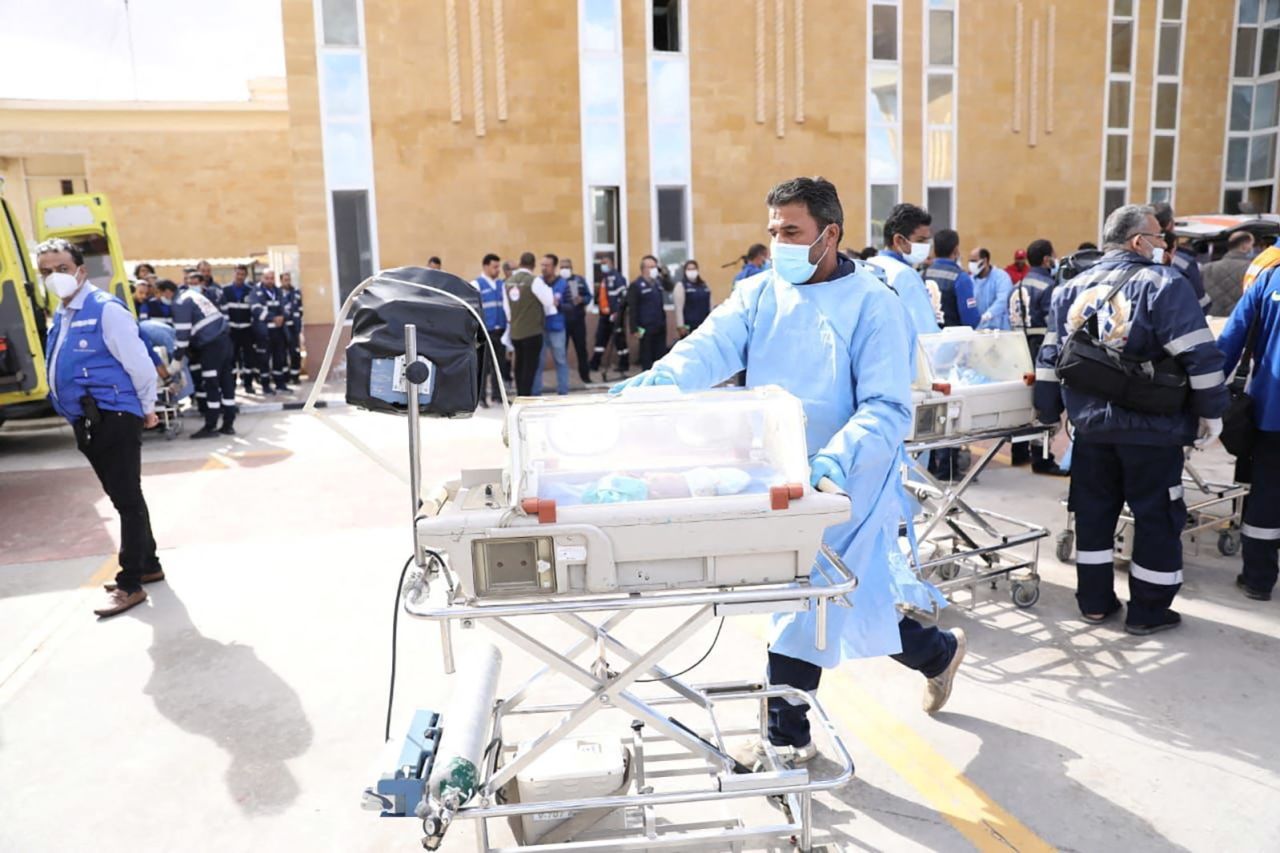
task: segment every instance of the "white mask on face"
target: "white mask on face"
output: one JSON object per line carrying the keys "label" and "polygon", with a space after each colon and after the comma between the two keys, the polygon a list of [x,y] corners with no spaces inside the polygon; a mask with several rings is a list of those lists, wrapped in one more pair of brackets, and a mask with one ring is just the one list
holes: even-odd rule
{"label": "white mask on face", "polygon": [[917,265],[927,260],[931,250],[931,242],[921,242],[923,243],[912,242],[910,252],[907,257],[908,261],[913,265]]}
{"label": "white mask on face", "polygon": [[968,265],[969,269],[971,275],[976,276],[980,275],[983,269],[983,265],[981,261],[970,261]]}
{"label": "white mask on face", "polygon": [[559,271],[559,275],[566,280],[571,279],[573,274],[571,269],[565,268],[561,268]]}
{"label": "white mask on face", "polygon": [[74,276],[66,273],[54,272],[45,277],[44,282],[47,289],[51,289],[61,299],[67,299],[74,295],[80,286],[79,280]]}
{"label": "white mask on face", "polygon": [[697,282],[699,278],[699,271],[695,269],[691,270],[686,270],[685,275],[686,279],[691,282]]}

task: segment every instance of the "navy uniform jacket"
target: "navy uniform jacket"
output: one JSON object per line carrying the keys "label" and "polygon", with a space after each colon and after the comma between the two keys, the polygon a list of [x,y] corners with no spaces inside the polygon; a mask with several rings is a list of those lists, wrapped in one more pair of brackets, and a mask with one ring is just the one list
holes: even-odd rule
{"label": "navy uniform jacket", "polygon": [[615,270],[603,275],[603,284],[597,288],[597,296],[595,300],[597,306],[607,306],[607,311],[604,307],[600,307],[601,316],[609,316],[616,315],[620,323],[626,311],[629,282],[624,276]]}
{"label": "navy uniform jacket", "polygon": [[215,304],[205,297],[201,291],[194,288],[188,288],[178,294],[172,305],[176,344],[174,358],[182,358],[189,346],[197,351],[210,343],[219,336],[228,334],[229,325],[228,321]]}
{"label": "navy uniform jacket", "polygon": [[1194,252],[1185,247],[1179,247],[1171,258],[1171,266],[1182,274],[1190,283],[1198,302],[1204,313],[1208,314],[1213,300],[1206,293],[1200,268]]}
{"label": "navy uniform jacket", "polygon": [[1012,328],[1025,330],[1029,334],[1038,334],[1045,329],[1056,282],[1052,275],[1044,268],[1036,267],[1029,270],[1022,280],[1014,284],[1010,300],[1009,314]]}
{"label": "navy uniform jacket", "polygon": [[259,283],[250,298],[250,307],[255,335],[261,338],[266,338],[271,329],[277,328],[275,324],[275,318],[285,316],[284,306],[281,296],[281,290],[278,285],[269,287],[265,284]]}
{"label": "navy uniform jacket", "polygon": [[223,301],[220,307],[228,317],[230,328],[235,331],[249,330],[252,325],[252,318],[250,308],[250,298],[254,289],[254,283],[247,281],[242,284],[229,284],[223,287]]}
{"label": "navy uniform jacket", "polygon": [[925,275],[925,280],[934,282],[939,290],[944,327],[952,327],[965,325],[976,328],[982,317],[978,309],[972,278],[950,259],[937,259],[929,268]]}
{"label": "navy uniform jacket", "polygon": [[[1197,438],[1197,418],[1221,418],[1229,401],[1223,373],[1223,360],[1191,289],[1184,286],[1180,275],[1168,266],[1158,265],[1130,251],[1109,251],[1097,265],[1058,287],[1052,299],[1048,330],[1036,361],[1035,407],[1042,422],[1055,424],[1065,407],[1079,441],[1160,446],[1187,446]],[[1186,412],[1176,415],[1158,415],[1131,411],[1118,405],[1060,385],[1054,370],[1062,342],[1096,312],[1102,341],[1140,361],[1151,361],[1171,354],[1187,372],[1192,394]],[[1107,305],[1100,304],[1115,283],[1135,264],[1145,267],[1130,279]]]}

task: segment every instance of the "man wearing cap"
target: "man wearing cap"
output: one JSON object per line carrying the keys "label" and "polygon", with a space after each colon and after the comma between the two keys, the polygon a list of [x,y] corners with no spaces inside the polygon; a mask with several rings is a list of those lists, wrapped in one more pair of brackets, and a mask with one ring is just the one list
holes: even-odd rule
{"label": "man wearing cap", "polygon": [[1005,271],[1010,278],[1013,285],[1019,283],[1028,273],[1030,269],[1027,259],[1027,253],[1025,249],[1017,249],[1014,254],[1014,262],[1006,267]]}

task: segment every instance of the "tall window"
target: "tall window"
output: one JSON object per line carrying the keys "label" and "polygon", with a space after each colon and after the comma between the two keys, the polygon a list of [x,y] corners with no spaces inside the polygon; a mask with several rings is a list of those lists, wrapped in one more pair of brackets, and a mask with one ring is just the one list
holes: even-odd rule
{"label": "tall window", "polygon": [[1280,115],[1278,111],[1278,89],[1280,85],[1280,0],[1238,0],[1237,17],[1224,175],[1223,210],[1228,213],[1272,211],[1275,199],[1277,126]]}
{"label": "tall window", "polygon": [[611,254],[616,269],[627,269],[624,253],[625,224],[619,213],[625,205],[626,168],[625,161],[625,117],[623,107],[623,79],[620,0],[579,0],[579,56],[580,116],[585,225],[584,241],[588,257],[593,259],[597,276],[601,259]]}
{"label": "tall window", "polygon": [[926,205],[932,216],[935,230],[954,227],[955,217],[956,91],[956,14],[957,0],[926,0],[927,22],[925,33],[926,79],[925,92],[925,179]]}
{"label": "tall window", "polygon": [[883,245],[883,226],[893,206],[898,203],[902,176],[900,26],[900,10],[898,0],[874,0],[868,7],[869,20],[867,117],[868,237],[873,246]]}
{"label": "tall window", "polygon": [[1150,197],[1153,202],[1173,202],[1177,147],[1177,134],[1179,117],[1184,28],[1183,24],[1185,4],[1184,0],[1160,0],[1157,18],[1157,44],[1155,62],[1155,90],[1153,102],[1150,185]]}
{"label": "tall window", "polygon": [[1129,201],[1129,161],[1132,133],[1132,101],[1134,81],[1133,70],[1136,50],[1137,0],[1111,0],[1111,8],[1105,100],[1106,121],[1104,131],[1102,201],[1102,219],[1118,208]]}
{"label": "tall window", "polygon": [[591,217],[591,249],[590,254],[594,267],[594,273],[597,277],[600,272],[600,265],[611,257],[616,269],[622,264],[619,200],[619,192],[617,187],[592,187],[590,191]]}
{"label": "tall window", "polygon": [[332,192],[334,243],[340,298],[343,302],[359,283],[373,274],[374,270],[369,211],[368,192],[345,190]]}
{"label": "tall window", "polygon": [[686,192],[683,186],[677,187],[660,187],[656,189],[658,245],[658,256],[661,263],[670,266],[680,266],[689,258],[689,242],[686,215]]}
{"label": "tall window", "polygon": [[652,50],[664,52],[681,50],[680,4],[680,0],[652,0]]}
{"label": "tall window", "polygon": [[691,124],[689,76],[689,58],[685,49],[687,42],[680,0],[649,0],[652,12],[652,49],[648,55],[648,105],[649,157],[651,192],[651,224],[654,241],[653,251],[661,262],[673,271],[687,260],[692,250],[690,197],[691,169]]}

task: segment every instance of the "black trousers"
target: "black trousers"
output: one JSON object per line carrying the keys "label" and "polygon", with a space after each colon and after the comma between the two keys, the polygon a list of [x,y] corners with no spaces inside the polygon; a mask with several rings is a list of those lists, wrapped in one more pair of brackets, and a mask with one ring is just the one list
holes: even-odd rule
{"label": "black trousers", "polygon": [[251,328],[231,329],[230,333],[233,353],[232,358],[233,366],[236,376],[243,384],[246,391],[252,392],[254,383],[258,378],[257,358],[254,346],[254,336]]}
{"label": "black trousers", "polygon": [[288,346],[289,380],[292,384],[296,385],[300,383],[301,367],[301,351],[300,347],[301,329],[291,327],[288,331]]}
{"label": "black trousers", "polygon": [[515,351],[515,367],[517,394],[521,396],[531,396],[533,392],[534,377],[541,368],[541,356],[544,336],[540,334],[512,341]]}
{"label": "black trousers", "polygon": [[577,370],[581,380],[585,383],[591,382],[589,371],[589,360],[587,344],[587,335],[585,314],[580,316],[567,318],[566,323],[567,336],[572,345],[575,355]]}
{"label": "black trousers", "polygon": [[487,331],[498,361],[499,370],[495,372],[490,354],[486,348],[482,355],[481,366],[480,395],[483,400],[485,394],[486,378],[490,389],[490,397],[493,402],[501,402],[500,385],[511,381],[511,372],[505,346],[502,341],[505,329]]}
{"label": "black trousers", "polygon": [[1248,587],[1260,591],[1271,591],[1277,582],[1280,547],[1280,432],[1257,431],[1252,459],[1248,463],[1251,494],[1245,499],[1242,530],[1243,576]]}
{"label": "black trousers", "polygon": [[142,419],[130,413],[102,410],[100,423],[88,426],[82,417],[72,423],[78,447],[88,460],[120,518],[120,550],[118,556],[120,569],[114,580],[122,591],[133,592],[142,588],[141,576],[161,569],[151,528],[148,508],[142,492],[140,479]]}
{"label": "black trousers", "polygon": [[616,370],[623,374],[629,369],[629,354],[624,314],[618,314],[615,321],[601,314],[596,330],[594,351],[590,363],[590,370],[600,370],[602,365],[609,342],[613,341],[616,357]]}
{"label": "black trousers", "polygon": [[[1042,440],[1027,442],[1019,442],[1011,444],[1010,449],[1011,462],[1015,465],[1025,464],[1029,462],[1036,466],[1056,467],[1056,460],[1052,452],[1048,453],[1048,458],[1044,459],[1044,450]],[[1027,340],[1033,364],[1036,364],[1036,360],[1044,338],[1044,335],[1028,335]]]}
{"label": "black trousers", "polygon": [[198,381],[205,393],[206,407],[204,414],[207,428],[215,429],[221,416],[224,426],[233,426],[238,411],[235,398],[236,378],[233,368],[233,345],[229,335],[224,335],[192,352],[192,361],[199,361],[201,368]]}
{"label": "black trousers", "polygon": [[264,390],[287,388],[288,366],[288,343],[285,328],[272,325],[266,331],[265,335],[259,334],[256,338],[256,346],[258,358],[259,377]]}
{"label": "black trousers", "polygon": [[639,339],[639,353],[640,365],[643,370],[648,370],[667,353],[666,327],[664,323],[662,326],[644,327],[644,333]]}
{"label": "black trousers", "polygon": [[1077,554],[1077,600],[1082,614],[1102,614],[1115,605],[1113,545],[1117,522],[1126,502],[1134,518],[1134,537],[1129,576],[1130,600],[1125,620],[1131,624],[1149,624],[1169,608],[1182,583],[1182,535],[1188,516],[1182,494],[1183,448],[1176,446],[1150,446],[1076,441],[1073,454],[1068,506],[1075,515]]}
{"label": "black trousers", "polygon": [[[934,626],[925,626],[908,617],[903,617],[899,623],[902,652],[891,656],[894,660],[931,678],[941,674],[950,663],[955,652],[956,642],[953,635]],[[768,698],[768,737],[773,745],[802,747],[810,742],[811,738],[807,715],[809,704],[783,698]],[[768,654],[767,680],[770,686],[786,685],[810,692],[817,691],[823,668],[810,662],[772,652]]]}

